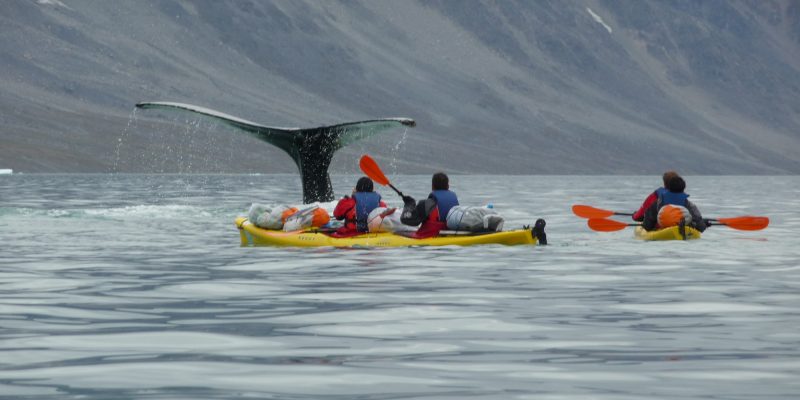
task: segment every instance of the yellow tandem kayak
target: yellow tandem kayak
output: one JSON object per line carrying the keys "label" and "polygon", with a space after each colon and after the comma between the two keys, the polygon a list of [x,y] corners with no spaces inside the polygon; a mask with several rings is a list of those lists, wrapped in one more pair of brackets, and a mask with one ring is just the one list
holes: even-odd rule
{"label": "yellow tandem kayak", "polygon": [[701,235],[700,231],[688,226],[684,228],[685,230],[685,237],[681,235],[679,226],[675,226],[653,231],[648,231],[638,225],[635,229],[634,234],[637,239],[652,241],[671,240],[687,240],[700,239]]}
{"label": "yellow tandem kayak", "polygon": [[[531,229],[523,229],[490,233],[443,235],[431,238],[421,239],[416,239],[391,233],[367,233],[362,235],[346,238],[335,238],[314,230],[288,232],[259,228],[243,217],[239,217],[234,221],[240,232],[242,246],[281,246],[304,247],[393,247],[416,246],[444,246],[449,245],[466,246],[490,244],[515,245],[535,245],[539,242]],[[541,232],[543,236],[544,221],[542,220]]]}

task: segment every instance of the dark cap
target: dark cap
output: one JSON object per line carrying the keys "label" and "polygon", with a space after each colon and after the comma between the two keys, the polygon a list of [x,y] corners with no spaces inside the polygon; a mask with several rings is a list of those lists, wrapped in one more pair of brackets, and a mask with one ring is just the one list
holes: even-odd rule
{"label": "dark cap", "polygon": [[444,172],[438,172],[433,175],[432,180],[432,190],[449,190],[449,178]]}
{"label": "dark cap", "polygon": [[679,175],[676,171],[672,170],[670,170],[665,172],[662,176],[663,184],[665,188],[668,184],[669,180],[674,177]]}
{"label": "dark cap", "polygon": [[357,182],[356,187],[356,191],[359,192],[372,192],[374,187],[373,182],[370,178],[366,177],[361,177]]}
{"label": "dark cap", "polygon": [[670,192],[677,193],[683,193],[685,189],[686,185],[685,181],[679,176],[672,176],[667,183],[666,187]]}

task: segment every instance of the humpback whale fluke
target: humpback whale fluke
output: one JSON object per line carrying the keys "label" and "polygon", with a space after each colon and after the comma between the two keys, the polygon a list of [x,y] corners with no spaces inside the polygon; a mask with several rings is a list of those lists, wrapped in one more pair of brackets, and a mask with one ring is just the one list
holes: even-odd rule
{"label": "humpback whale fluke", "polygon": [[259,139],[274,145],[288,153],[298,167],[302,181],[304,203],[331,201],[334,197],[328,169],[335,151],[355,141],[368,137],[385,130],[401,126],[415,127],[415,120],[404,118],[390,118],[361,121],[311,128],[268,127],[230,115],[203,107],[173,102],[140,102],[135,107],[144,109],[157,108],[179,109],[211,117],[244,131]]}

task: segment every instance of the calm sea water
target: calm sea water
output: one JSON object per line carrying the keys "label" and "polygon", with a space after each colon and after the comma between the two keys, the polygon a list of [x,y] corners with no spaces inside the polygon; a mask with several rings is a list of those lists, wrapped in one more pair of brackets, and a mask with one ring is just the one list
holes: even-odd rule
{"label": "calm sea water", "polygon": [[[296,176],[196,175],[0,175],[0,399],[221,399],[244,398],[307,399],[800,399],[800,177],[688,177],[689,192],[706,216],[767,215],[773,222],[766,231],[744,232],[712,226],[701,241],[648,243],[633,240],[631,231],[595,233],[570,212],[570,205],[580,203],[630,212],[658,183],[659,177],[454,176],[451,183],[464,204],[493,204],[506,218],[507,229],[546,218],[549,247],[505,247],[365,249],[241,248],[233,219],[254,203],[291,203],[301,198]],[[426,193],[429,177],[397,176],[391,179],[399,188],[418,197]],[[356,177],[338,175],[333,182],[340,195],[348,192]],[[397,195],[382,189],[383,197],[399,206]]]}

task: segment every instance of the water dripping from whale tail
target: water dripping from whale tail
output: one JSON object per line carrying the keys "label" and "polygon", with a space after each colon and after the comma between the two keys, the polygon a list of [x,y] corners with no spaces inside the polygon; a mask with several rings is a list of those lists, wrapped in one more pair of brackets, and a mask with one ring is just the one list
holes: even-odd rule
{"label": "water dripping from whale tail", "polygon": [[191,112],[214,118],[283,150],[293,159],[301,175],[304,203],[325,202],[334,200],[332,187],[328,170],[335,151],[358,140],[369,137],[386,130],[402,126],[412,127],[416,125],[414,120],[406,118],[389,118],[350,122],[313,128],[268,127],[214,110],[194,105],[170,102],[142,102],[135,105],[137,108],[146,109],[158,108],[180,110]]}

